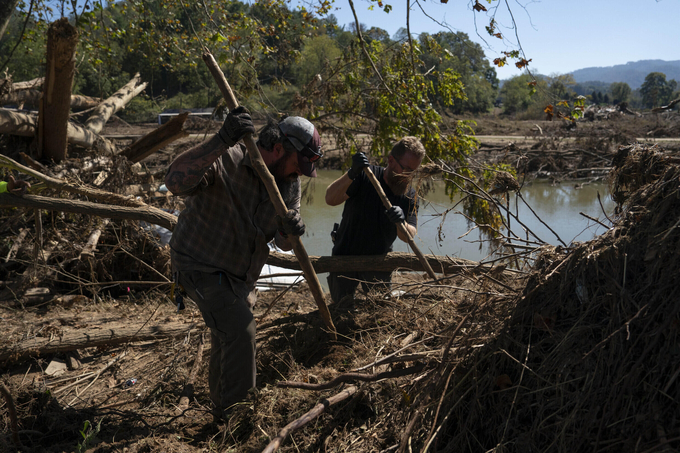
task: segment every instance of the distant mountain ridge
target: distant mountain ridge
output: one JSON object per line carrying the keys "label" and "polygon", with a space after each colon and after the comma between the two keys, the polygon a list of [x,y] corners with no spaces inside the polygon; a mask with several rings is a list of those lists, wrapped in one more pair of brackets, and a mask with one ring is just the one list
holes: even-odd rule
{"label": "distant mountain ridge", "polygon": [[666,74],[666,80],[674,79],[680,83],[680,60],[675,61],[653,60],[642,60],[624,64],[606,67],[591,67],[581,69],[571,72],[576,82],[581,83],[592,81],[599,81],[608,83],[619,82],[626,82],[632,89],[636,89],[640,87],[649,73],[654,72],[660,72]]}

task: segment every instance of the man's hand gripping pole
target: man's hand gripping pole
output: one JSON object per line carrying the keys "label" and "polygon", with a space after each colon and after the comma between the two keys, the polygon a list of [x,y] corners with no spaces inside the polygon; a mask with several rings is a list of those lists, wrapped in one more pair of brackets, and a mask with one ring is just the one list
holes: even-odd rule
{"label": "man's hand gripping pole", "polygon": [[[294,251],[324,322],[334,339],[337,339],[337,332],[325,301],[320,283],[306,251],[299,236],[290,235],[288,239],[292,244]],[[281,196],[275,181],[264,162],[251,134],[247,134],[243,139],[251,159],[252,164],[266,188],[278,216],[284,218],[288,210]],[[238,103],[223,73],[211,53],[207,52],[203,55],[203,59],[218,85],[229,109],[232,110],[238,107]]]}

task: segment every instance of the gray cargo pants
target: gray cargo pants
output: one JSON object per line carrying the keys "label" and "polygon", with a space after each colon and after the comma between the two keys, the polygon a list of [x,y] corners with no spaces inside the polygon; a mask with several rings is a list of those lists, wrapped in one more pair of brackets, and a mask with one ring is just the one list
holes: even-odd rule
{"label": "gray cargo pants", "polygon": [[196,302],[211,333],[211,351],[209,367],[209,385],[211,398],[216,410],[220,412],[230,409],[233,405],[246,399],[248,390],[256,386],[256,364],[255,360],[256,346],[256,325],[249,301],[235,294],[230,281],[224,273],[206,273],[198,271],[179,272],[179,282],[191,299]]}

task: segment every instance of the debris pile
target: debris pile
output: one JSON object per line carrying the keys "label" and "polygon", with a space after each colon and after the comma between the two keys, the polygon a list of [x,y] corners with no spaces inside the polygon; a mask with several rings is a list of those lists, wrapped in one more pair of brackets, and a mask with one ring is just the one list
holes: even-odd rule
{"label": "debris pile", "polygon": [[679,345],[680,321],[677,288],[680,283],[680,228],[680,167],[659,149],[638,144],[620,148],[615,160],[610,182],[619,208],[618,215],[609,231],[592,241],[578,244],[569,249],[545,247],[512,312],[511,320],[498,339],[477,350],[466,362],[465,370],[453,378],[440,413],[447,414],[435,451],[491,451],[669,451],[680,446],[678,422],[680,415],[680,349]]}

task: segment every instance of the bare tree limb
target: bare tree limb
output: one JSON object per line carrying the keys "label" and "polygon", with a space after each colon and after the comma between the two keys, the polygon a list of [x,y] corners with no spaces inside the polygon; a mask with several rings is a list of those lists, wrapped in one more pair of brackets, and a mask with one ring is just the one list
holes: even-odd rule
{"label": "bare tree limb", "polygon": [[285,426],[271,442],[267,446],[262,453],[273,453],[279,448],[281,444],[290,433],[304,426],[322,414],[326,409],[335,404],[344,400],[353,395],[357,392],[357,387],[353,386],[349,386],[349,387],[337,394],[327,399],[323,399],[311,410],[299,418]]}

